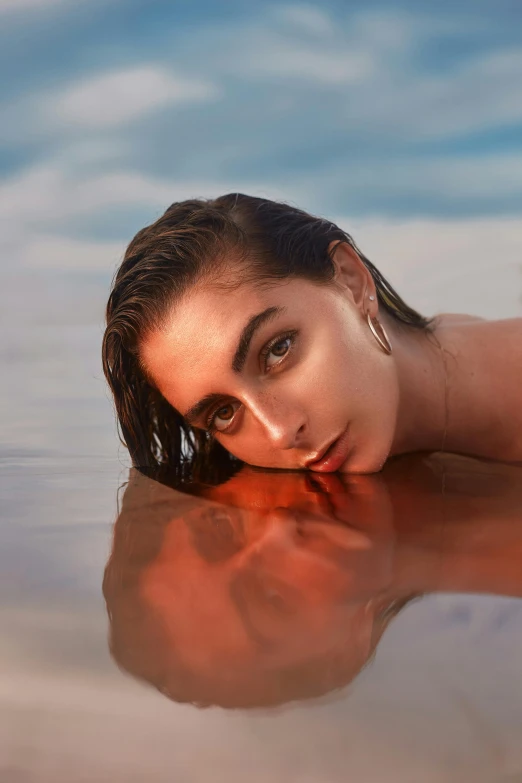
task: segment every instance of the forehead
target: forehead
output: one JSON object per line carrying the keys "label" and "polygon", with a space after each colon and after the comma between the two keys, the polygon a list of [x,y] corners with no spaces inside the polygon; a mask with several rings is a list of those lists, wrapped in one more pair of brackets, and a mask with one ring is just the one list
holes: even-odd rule
{"label": "forehead", "polygon": [[[310,299],[321,295],[322,287],[302,279],[291,279],[257,285],[245,283],[229,291],[209,284],[201,284],[190,289],[171,309],[162,328],[156,330],[146,337],[140,348],[142,361],[162,393],[170,400],[173,393],[187,399],[186,389],[188,381],[192,386],[200,380],[207,388],[210,374],[218,368],[229,367],[232,356],[243,328],[251,317],[273,306],[285,307],[294,317],[310,312]],[[190,400],[195,396],[189,393]]]}

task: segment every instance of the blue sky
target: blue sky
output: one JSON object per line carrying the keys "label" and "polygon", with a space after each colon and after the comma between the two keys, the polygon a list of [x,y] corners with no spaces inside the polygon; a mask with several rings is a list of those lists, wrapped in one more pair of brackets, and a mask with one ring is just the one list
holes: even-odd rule
{"label": "blue sky", "polygon": [[0,213],[3,268],[109,276],[132,235],[176,200],[238,190],[284,199],[358,229],[374,253],[390,247],[392,260],[412,252],[409,229],[422,226],[421,237],[432,237],[420,255],[420,264],[435,260],[425,248],[442,243],[473,236],[464,247],[469,257],[483,251],[484,238],[494,236],[502,255],[520,250],[518,221],[522,208],[522,7],[518,0],[421,3],[408,0],[304,3],[227,1],[217,2],[147,0],[0,0],[0,65],[4,75],[0,87]]}

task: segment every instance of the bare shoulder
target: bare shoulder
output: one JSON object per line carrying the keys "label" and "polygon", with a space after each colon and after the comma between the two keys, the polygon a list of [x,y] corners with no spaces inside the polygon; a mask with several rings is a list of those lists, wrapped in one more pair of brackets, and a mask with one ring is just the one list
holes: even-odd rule
{"label": "bare shoulder", "polygon": [[438,328],[451,330],[451,328],[469,336],[475,335],[481,338],[486,338],[491,337],[492,340],[511,337],[515,338],[522,338],[522,317],[515,317],[503,319],[491,320],[474,315],[445,313],[437,316],[437,322]]}
{"label": "bare shoulder", "polygon": [[466,433],[457,450],[504,461],[522,461],[522,411],[520,390],[522,386],[522,317],[491,320],[474,317],[461,317],[450,321],[442,320],[439,334],[440,340],[454,360],[448,365],[455,395],[457,416],[465,424]]}
{"label": "bare shoulder", "polygon": [[522,382],[522,317],[491,320],[470,316],[448,314],[449,318],[441,320],[438,330],[438,334],[448,353],[455,361],[453,368],[460,367],[460,377],[472,378],[477,393],[481,390],[497,396],[497,403],[501,398],[506,406],[510,398],[517,408],[519,417],[522,412],[520,405],[520,390]]}
{"label": "bare shoulder", "polygon": [[493,346],[504,341],[509,344],[511,349],[518,349],[518,352],[522,351],[522,317],[493,320],[485,320],[477,321],[473,324],[468,325],[476,331],[478,339],[482,336],[486,339],[490,338],[492,347]]}
{"label": "bare shoulder", "polygon": [[499,331],[501,331],[507,334],[510,334],[516,339],[522,340],[522,316],[517,318],[513,318],[496,321],[491,323],[498,325],[496,327]]}
{"label": "bare shoulder", "polygon": [[445,327],[450,327],[454,325],[464,323],[483,322],[487,320],[487,319],[474,315],[455,313],[442,313],[436,316],[436,319],[439,325]]}

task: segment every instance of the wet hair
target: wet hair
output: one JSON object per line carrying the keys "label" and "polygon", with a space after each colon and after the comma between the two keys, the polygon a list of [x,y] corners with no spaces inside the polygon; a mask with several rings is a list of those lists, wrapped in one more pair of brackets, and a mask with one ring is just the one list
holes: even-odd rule
{"label": "wet hair", "polygon": [[212,200],[188,200],[174,203],[155,222],[139,231],[129,244],[113,282],[106,310],[106,326],[102,350],[103,369],[114,398],[121,440],[129,450],[133,464],[142,467],[169,466],[172,471],[190,464],[195,474],[209,459],[224,466],[240,462],[207,433],[188,425],[181,414],[166,401],[149,377],[140,359],[140,345],[147,335],[162,325],[171,307],[194,284],[207,279],[223,287],[249,282],[260,284],[264,281],[304,278],[321,285],[333,281],[335,272],[330,245],[333,241],[348,243],[356,252],[369,271],[375,283],[379,305],[398,323],[410,328],[430,331],[432,321],[408,306],[385,278],[357,247],[352,237],[335,224],[287,204],[233,192]]}

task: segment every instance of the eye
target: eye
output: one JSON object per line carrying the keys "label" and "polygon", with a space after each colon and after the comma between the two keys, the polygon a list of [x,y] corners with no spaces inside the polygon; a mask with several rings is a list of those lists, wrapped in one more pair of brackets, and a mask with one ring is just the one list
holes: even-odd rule
{"label": "eye", "polygon": [[263,361],[264,369],[269,370],[281,363],[284,358],[290,353],[295,341],[295,332],[293,333],[280,336],[270,343],[262,350],[261,355]]}
{"label": "eye", "polygon": [[240,403],[227,403],[216,410],[211,414],[207,422],[207,427],[210,432],[222,432],[226,431],[232,422],[235,414]]}

